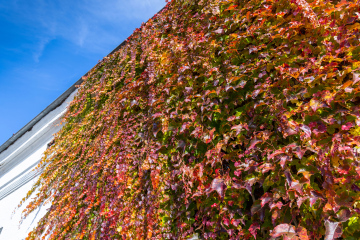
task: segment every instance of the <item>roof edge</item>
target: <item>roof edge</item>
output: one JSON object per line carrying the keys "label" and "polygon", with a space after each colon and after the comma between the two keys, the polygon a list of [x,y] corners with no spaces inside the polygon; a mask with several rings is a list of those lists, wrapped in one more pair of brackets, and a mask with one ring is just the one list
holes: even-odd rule
{"label": "roof edge", "polygon": [[[81,85],[83,81],[83,77],[88,75],[88,73],[92,70],[90,70],[78,80],[68,89],[55,100],[40,113],[17,132],[4,143],[0,146],[0,154],[6,150],[7,149],[20,138],[27,132],[32,130],[33,127],[44,117],[49,113],[59,107],[77,88],[77,86]],[[126,44],[127,39],[126,39],[112,51],[107,55],[106,56],[106,57],[114,53]]]}
{"label": "roof edge", "polygon": [[0,154],[13,144],[27,132],[32,130],[33,127],[44,117],[49,113],[61,105],[77,88],[76,86],[81,84],[83,80],[80,78],[79,80],[68,89],[54,101],[48,106],[39,114],[29,122],[27,124],[11,137],[4,143],[0,146]]}
{"label": "roof edge", "polygon": [[[4,143],[0,146],[0,154],[7,149],[27,132],[31,130],[39,121],[49,113],[61,105],[77,88],[83,81],[83,77],[88,75],[88,74],[91,70],[91,69],[84,75],[68,89],[54,101],[39,114],[28,123]],[[123,47],[131,36],[132,36],[132,34],[126,39],[107,55],[104,57],[107,57],[111,55]],[[154,18],[154,17],[165,9],[167,5],[166,5],[161,9],[151,18],[150,19]]]}

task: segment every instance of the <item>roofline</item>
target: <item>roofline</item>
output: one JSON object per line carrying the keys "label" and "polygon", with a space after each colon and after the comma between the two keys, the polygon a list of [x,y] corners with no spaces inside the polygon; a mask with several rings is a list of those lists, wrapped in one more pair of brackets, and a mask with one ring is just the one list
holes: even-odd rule
{"label": "roofline", "polygon": [[[22,128],[4,143],[0,146],[0,154],[13,144],[27,132],[31,130],[35,124],[36,124],[44,117],[49,113],[61,105],[77,88],[83,81],[83,77],[80,78],[80,79],[54,101],[39,114]],[[132,33],[129,37],[120,44],[105,57],[107,57],[111,55],[123,47],[131,36],[132,36]],[[151,18],[150,19],[154,18],[155,16],[164,10],[167,5],[166,5]],[[87,76],[88,74],[91,70],[90,70],[83,76]]]}
{"label": "roofline", "polygon": [[[90,70],[82,77],[77,81],[54,101],[48,106],[39,114],[28,123],[4,143],[0,146],[0,154],[13,144],[27,132],[32,130],[33,126],[34,126],[44,117],[49,113],[57,108],[76,90],[78,86],[82,84],[83,81],[83,77],[88,75],[91,70]],[[117,51],[126,44],[128,38],[125,40],[106,56],[107,57]]]}
{"label": "roofline", "polygon": [[59,97],[47,107],[39,114],[28,123],[16,133],[11,137],[3,144],[0,147],[0,154],[4,151],[14,143],[27,132],[32,130],[33,126],[36,124],[44,117],[50,112],[52,111],[61,105],[70,95],[70,94],[76,90],[76,86],[81,84],[83,79],[79,79],[78,81],[67,90]]}

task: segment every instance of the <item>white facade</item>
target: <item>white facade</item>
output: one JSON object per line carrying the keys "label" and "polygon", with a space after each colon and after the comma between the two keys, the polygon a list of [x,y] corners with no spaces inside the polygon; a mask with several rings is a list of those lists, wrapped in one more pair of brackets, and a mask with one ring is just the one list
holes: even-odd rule
{"label": "white facade", "polygon": [[37,223],[46,212],[47,206],[42,206],[25,219],[19,227],[22,211],[26,206],[29,201],[29,199],[21,208],[14,210],[25,196],[37,179],[40,172],[32,171],[40,160],[49,143],[53,140],[53,135],[60,130],[61,126],[59,124],[61,118],[65,112],[66,108],[73,98],[76,93],[74,86],[66,92],[52,104],[48,107],[48,111],[44,112],[37,117],[35,124],[25,126],[22,132],[12,141],[9,140],[6,148],[0,151],[0,240],[18,240],[25,239],[28,233],[35,227]]}

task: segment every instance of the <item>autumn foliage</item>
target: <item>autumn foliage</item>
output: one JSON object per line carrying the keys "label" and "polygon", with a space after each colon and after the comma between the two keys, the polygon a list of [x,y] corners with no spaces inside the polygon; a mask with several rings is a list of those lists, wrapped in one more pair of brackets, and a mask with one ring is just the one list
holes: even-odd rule
{"label": "autumn foliage", "polygon": [[47,151],[39,167],[47,167],[31,192],[39,191],[24,212],[24,216],[46,201],[52,203],[49,211],[29,235],[29,239],[36,239],[48,233],[51,239],[185,239],[196,234],[203,239],[338,239],[360,239],[360,164],[357,151],[360,140],[360,2],[341,0],[212,0],[190,1],[172,0],[160,13],[136,30],[120,50],[98,63],[84,80],[64,119],[66,123],[55,139],[56,143]]}

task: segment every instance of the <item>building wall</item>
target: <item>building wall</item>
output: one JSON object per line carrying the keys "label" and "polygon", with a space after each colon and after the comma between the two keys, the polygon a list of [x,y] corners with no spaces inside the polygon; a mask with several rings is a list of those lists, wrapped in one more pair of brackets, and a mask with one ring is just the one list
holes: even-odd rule
{"label": "building wall", "polygon": [[18,139],[10,146],[0,154],[0,240],[18,240],[25,239],[29,231],[33,229],[42,216],[46,213],[46,209],[50,206],[43,206],[26,218],[20,226],[21,213],[29,201],[29,199],[20,209],[15,209],[34,184],[40,173],[39,171],[34,171],[35,166],[40,160],[49,143],[53,140],[53,135],[61,129],[60,120],[66,110],[66,108],[76,93],[76,89],[61,105],[49,113],[33,126],[31,130],[27,132]]}

